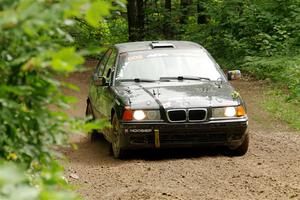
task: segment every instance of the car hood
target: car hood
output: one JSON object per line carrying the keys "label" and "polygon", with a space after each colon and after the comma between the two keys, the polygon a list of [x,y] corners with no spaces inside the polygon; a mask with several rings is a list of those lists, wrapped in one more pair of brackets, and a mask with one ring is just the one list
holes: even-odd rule
{"label": "car hood", "polygon": [[229,106],[233,106],[239,104],[240,99],[233,99],[232,95],[231,95],[234,90],[230,83],[223,83],[220,87],[213,82],[201,82],[193,83],[177,82],[173,82],[167,83],[160,82],[156,83],[134,83],[136,84],[123,83],[116,87],[116,91],[124,102],[125,105],[129,105],[133,109],[158,109],[162,107],[165,109],[184,108],[214,107]]}

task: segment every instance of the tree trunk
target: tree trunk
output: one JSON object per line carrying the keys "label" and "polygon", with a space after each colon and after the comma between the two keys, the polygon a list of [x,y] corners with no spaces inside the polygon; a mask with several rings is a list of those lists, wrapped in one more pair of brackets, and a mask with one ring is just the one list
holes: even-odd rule
{"label": "tree trunk", "polygon": [[165,5],[164,26],[163,32],[165,37],[165,39],[172,39],[172,38],[174,34],[172,30],[172,18],[171,14],[172,4],[171,0],[165,0]]}
{"label": "tree trunk", "polygon": [[209,20],[208,16],[204,14],[205,10],[205,7],[203,5],[204,2],[198,1],[197,6],[197,16],[198,14],[197,23],[200,24],[207,24]]}
{"label": "tree trunk", "polygon": [[128,0],[127,7],[128,25],[129,41],[140,41],[144,39],[144,20],[145,16],[144,9],[144,5],[143,0]]}
{"label": "tree trunk", "polygon": [[188,19],[189,7],[192,3],[192,0],[181,0],[180,4],[181,10],[180,24],[186,24],[188,23]]}
{"label": "tree trunk", "polygon": [[171,0],[165,0],[165,9],[168,9],[166,10],[171,11]]}

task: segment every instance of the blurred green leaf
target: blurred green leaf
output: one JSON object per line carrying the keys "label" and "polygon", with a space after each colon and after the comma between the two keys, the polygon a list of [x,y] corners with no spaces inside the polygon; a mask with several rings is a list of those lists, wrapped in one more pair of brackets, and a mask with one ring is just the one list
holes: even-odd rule
{"label": "blurred green leaf", "polygon": [[103,17],[109,15],[109,10],[111,7],[109,3],[104,1],[96,1],[92,3],[87,11],[86,16],[85,18],[87,22],[91,24],[91,25],[95,27],[99,27],[100,26],[100,22],[102,18]]}
{"label": "blurred green leaf", "polygon": [[51,54],[52,58],[51,65],[54,70],[61,72],[70,72],[74,71],[76,66],[82,64],[83,64],[84,60],[83,57],[77,54],[76,53],[74,48],[70,47],[66,48],[64,48],[57,52],[52,52]]}

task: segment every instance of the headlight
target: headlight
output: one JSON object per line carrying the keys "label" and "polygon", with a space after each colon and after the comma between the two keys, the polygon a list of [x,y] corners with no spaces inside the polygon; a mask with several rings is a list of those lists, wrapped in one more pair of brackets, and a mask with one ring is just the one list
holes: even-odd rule
{"label": "headlight", "polygon": [[133,120],[139,120],[137,121],[145,120],[149,120],[153,121],[155,120],[159,120],[161,119],[160,115],[160,111],[158,110],[137,110],[133,111]]}
{"label": "headlight", "polygon": [[228,117],[235,117],[236,115],[236,108],[232,107],[226,107],[224,113],[225,116]]}
{"label": "headlight", "polygon": [[149,111],[145,111],[146,115],[146,119],[149,120],[160,120],[161,119],[160,115],[160,111],[158,110],[147,110]]}
{"label": "headlight", "polygon": [[137,110],[133,112],[133,118],[136,120],[141,120],[145,119],[146,116],[144,111],[140,110]]}
{"label": "headlight", "polygon": [[227,118],[234,117],[241,117],[246,115],[246,114],[245,110],[243,106],[239,106],[235,107],[230,107],[214,108],[212,110],[212,118],[224,118],[229,117]]}

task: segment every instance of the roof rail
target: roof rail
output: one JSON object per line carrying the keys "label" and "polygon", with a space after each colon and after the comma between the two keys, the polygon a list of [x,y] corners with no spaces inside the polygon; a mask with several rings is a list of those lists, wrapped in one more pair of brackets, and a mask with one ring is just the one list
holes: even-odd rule
{"label": "roof rail", "polygon": [[171,43],[166,43],[152,42],[150,45],[152,49],[161,48],[175,48],[175,45]]}

